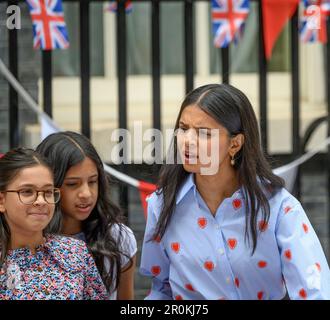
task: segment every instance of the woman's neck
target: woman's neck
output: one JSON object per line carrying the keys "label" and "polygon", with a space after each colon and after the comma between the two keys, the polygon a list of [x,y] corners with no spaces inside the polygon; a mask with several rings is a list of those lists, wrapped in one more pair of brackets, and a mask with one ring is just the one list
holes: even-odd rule
{"label": "woman's neck", "polygon": [[45,239],[43,235],[42,231],[39,232],[33,233],[23,233],[11,232],[11,237],[9,245],[9,249],[14,250],[20,248],[24,248],[28,247],[34,255],[36,247],[45,243]]}
{"label": "woman's neck", "polygon": [[63,219],[62,228],[61,233],[68,236],[71,236],[79,233],[82,232],[82,222],[78,220],[74,219],[70,217],[64,216]]}
{"label": "woman's neck", "polygon": [[232,168],[229,170],[219,170],[216,175],[207,175],[195,174],[195,182],[198,190],[201,196],[204,200],[213,215],[215,215],[217,209],[225,198],[231,197],[235,191],[239,188],[239,184],[238,173]]}

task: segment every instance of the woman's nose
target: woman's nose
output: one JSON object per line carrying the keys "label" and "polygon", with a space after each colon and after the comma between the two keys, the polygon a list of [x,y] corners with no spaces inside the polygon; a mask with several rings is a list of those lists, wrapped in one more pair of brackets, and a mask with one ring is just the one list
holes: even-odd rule
{"label": "woman's nose", "polygon": [[37,197],[34,203],[36,205],[40,205],[47,204],[46,200],[45,202],[44,193],[42,192],[38,192]]}
{"label": "woman's nose", "polygon": [[91,195],[92,194],[90,189],[88,185],[84,185],[83,187],[82,185],[82,188],[79,193],[79,197],[86,198],[90,197]]}
{"label": "woman's nose", "polygon": [[195,130],[194,129],[190,129],[186,131],[185,138],[184,137],[185,146],[189,148],[189,146],[193,146],[197,144],[197,134]]}

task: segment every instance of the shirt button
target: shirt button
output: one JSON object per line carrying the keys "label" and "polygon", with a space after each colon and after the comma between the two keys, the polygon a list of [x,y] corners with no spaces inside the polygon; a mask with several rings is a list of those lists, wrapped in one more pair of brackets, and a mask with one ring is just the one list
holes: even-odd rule
{"label": "shirt button", "polygon": [[220,227],[217,223],[215,226],[216,229],[220,229]]}
{"label": "shirt button", "polygon": [[48,289],[45,289],[44,292],[46,295],[49,295],[50,293]]}
{"label": "shirt button", "polygon": [[41,272],[43,270],[41,266],[38,266],[37,269],[37,271]]}
{"label": "shirt button", "polygon": [[220,255],[223,255],[224,254],[224,250],[220,249],[218,250]]}
{"label": "shirt button", "polygon": [[231,281],[230,277],[227,277],[226,280],[226,281],[228,285]]}

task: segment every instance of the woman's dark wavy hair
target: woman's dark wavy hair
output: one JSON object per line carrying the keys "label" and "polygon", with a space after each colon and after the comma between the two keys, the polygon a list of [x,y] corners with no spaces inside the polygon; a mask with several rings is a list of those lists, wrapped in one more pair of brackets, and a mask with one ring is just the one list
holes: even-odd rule
{"label": "woman's dark wavy hair", "polygon": [[[244,143],[241,149],[235,156],[236,162],[234,167],[238,172],[239,182],[242,188],[244,194],[246,210],[246,218],[245,236],[249,241],[252,236],[252,255],[256,249],[258,232],[257,225],[257,218],[259,210],[261,209],[263,219],[268,222],[270,215],[270,209],[268,198],[273,195],[284,186],[284,180],[273,174],[271,168],[264,155],[261,148],[260,139],[257,120],[253,109],[247,97],[239,90],[231,85],[223,84],[209,84],[198,88],[192,91],[188,94],[183,102],[176,121],[175,128],[175,132],[179,127],[179,123],[183,110],[188,106],[194,105],[200,108],[224,127],[228,130],[230,136],[233,137],[238,134],[243,134],[245,139]],[[174,212],[176,195],[188,174],[184,169],[182,164],[178,164],[177,159],[177,146],[176,135],[174,139],[170,153],[174,154],[175,164],[166,164],[162,166],[158,183],[157,193],[163,195],[163,207],[153,237],[163,236]]]}
{"label": "woman's dark wavy hair", "polygon": [[[102,161],[89,139],[82,135],[74,132],[68,132],[53,133],[40,143],[36,150],[40,153],[45,156],[46,160],[52,168],[54,172],[55,187],[61,188],[66,174],[71,167],[80,163],[86,158],[90,158],[96,165],[99,177],[98,180],[98,197],[96,205],[87,219],[83,223],[83,231],[86,237],[88,247],[93,256],[100,274],[106,287],[110,290],[115,280],[115,288],[118,288],[120,279],[121,263],[121,256],[126,256],[129,260],[129,267],[132,263],[132,259],[119,249],[119,244],[122,242],[124,230],[122,224],[124,219],[120,209],[110,198],[110,177],[104,170]],[[119,227],[118,237],[114,238],[111,231],[113,224]],[[111,266],[108,273],[105,267],[105,261],[108,260]]]}
{"label": "woman's dark wavy hair", "polygon": [[[0,157],[0,192],[6,191],[7,187],[23,169],[41,165],[49,169],[52,174],[53,173],[51,168],[40,154],[31,149],[19,147],[9,151]],[[6,221],[4,214],[0,214],[0,250],[1,254],[0,259],[0,268],[5,261],[7,255],[9,242],[11,236],[10,229]],[[59,232],[61,225],[61,215],[58,206],[56,206],[53,218],[43,231],[44,234],[57,233]]]}

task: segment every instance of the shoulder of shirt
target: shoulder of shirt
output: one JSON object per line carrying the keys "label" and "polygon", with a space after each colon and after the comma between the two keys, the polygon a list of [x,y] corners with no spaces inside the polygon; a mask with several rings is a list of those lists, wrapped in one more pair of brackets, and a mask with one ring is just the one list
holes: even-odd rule
{"label": "shoulder of shirt", "polygon": [[148,215],[151,209],[154,215],[158,218],[160,214],[163,204],[163,194],[161,190],[157,190],[150,195],[147,200],[148,206]]}
{"label": "shoulder of shirt", "polygon": [[288,191],[284,188],[280,188],[269,200],[270,206],[271,208],[276,206],[279,210],[280,211],[284,209],[287,207],[293,208],[301,205],[298,199],[297,199]]}
{"label": "shoulder of shirt", "polygon": [[111,232],[115,232],[113,233],[115,234],[119,232],[119,230],[124,230],[126,232],[134,233],[133,232],[128,226],[123,223],[114,223],[111,227]]}
{"label": "shoulder of shirt", "polygon": [[128,255],[130,257],[134,256],[136,254],[137,248],[137,242],[134,234],[132,230],[127,226],[122,223],[118,224],[114,224],[112,227],[111,231],[112,235],[118,243],[120,249],[123,253]]}
{"label": "shoulder of shirt", "polygon": [[[179,189],[176,196],[176,205],[178,205],[185,197],[188,192],[195,186],[194,181],[193,174],[188,174],[186,178],[183,180]],[[155,214],[157,218],[159,214],[163,205],[163,194],[161,189],[157,190],[151,194],[148,198],[148,203],[149,207],[153,209]]]}
{"label": "shoulder of shirt", "polygon": [[86,264],[86,259],[88,256],[88,250],[86,245],[84,241],[69,237],[58,235],[49,235],[48,238],[47,245],[53,258],[61,265],[61,267],[67,271],[75,272],[79,272],[85,268]]}
{"label": "shoulder of shirt", "polygon": [[132,229],[125,225],[126,224],[121,223],[117,224],[117,223],[112,225],[111,232],[113,237],[116,238],[119,236],[119,232],[121,232],[122,240],[123,241],[132,242],[136,242],[136,240],[133,232]]}

